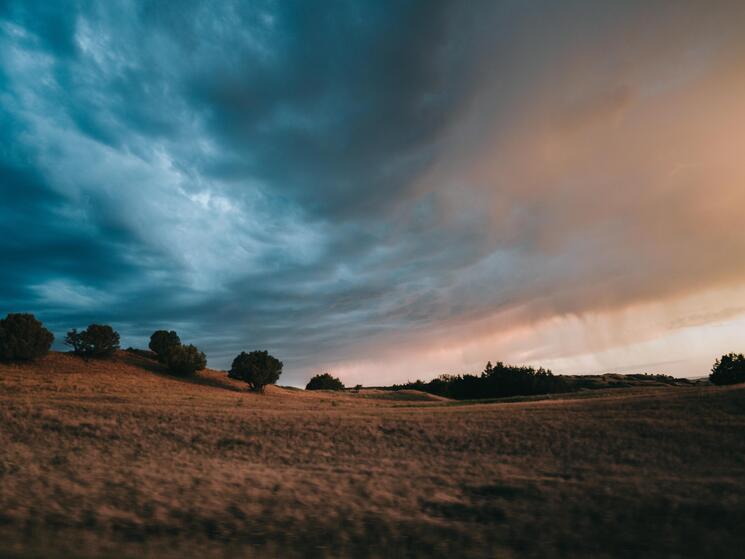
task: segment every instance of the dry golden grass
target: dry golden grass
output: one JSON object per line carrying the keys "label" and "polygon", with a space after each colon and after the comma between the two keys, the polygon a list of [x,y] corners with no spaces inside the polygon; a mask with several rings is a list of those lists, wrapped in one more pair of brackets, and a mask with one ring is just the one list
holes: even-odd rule
{"label": "dry golden grass", "polygon": [[529,402],[461,405],[416,394],[392,397],[381,391],[347,393],[309,392],[270,387],[264,395],[252,394],[220,372],[206,371],[190,381],[168,377],[155,362],[122,352],[111,361],[83,361],[65,354],[52,354],[35,364],[0,367],[0,557],[615,557],[736,557],[745,549],[745,386],[626,389],[593,394],[592,398]]}

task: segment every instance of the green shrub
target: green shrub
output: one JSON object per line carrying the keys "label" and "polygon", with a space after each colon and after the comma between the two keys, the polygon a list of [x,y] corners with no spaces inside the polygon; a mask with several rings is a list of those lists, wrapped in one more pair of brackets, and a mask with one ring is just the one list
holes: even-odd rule
{"label": "green shrub", "polygon": [[0,361],[21,361],[30,360],[41,357],[48,353],[54,338],[53,334],[38,320],[32,314],[22,313],[9,313],[4,319],[0,319]]}
{"label": "green shrub", "polygon": [[168,351],[173,347],[181,345],[181,340],[175,331],[158,330],[153,333],[150,338],[149,347],[158,357],[159,361],[164,362]]}
{"label": "green shrub", "polygon": [[719,385],[727,385],[745,382],[745,356],[742,354],[729,353],[716,360],[708,379],[714,384]]}
{"label": "green shrub", "polygon": [[253,351],[249,353],[241,352],[233,361],[232,366],[229,372],[230,377],[247,382],[252,390],[258,392],[262,392],[267,384],[274,384],[278,379],[282,371],[283,363],[264,351]]}
{"label": "green shrub", "polygon": [[79,332],[75,329],[70,330],[67,334],[64,343],[72,347],[75,354],[85,357],[104,357],[112,355],[119,348],[120,336],[111,326],[107,325],[91,324],[84,330]]}
{"label": "green shrub", "polygon": [[306,390],[344,390],[345,387],[341,380],[336,377],[334,377],[328,373],[324,373],[322,374],[318,374],[312,377],[306,386]]}
{"label": "green shrub", "polygon": [[190,344],[188,345],[180,345],[172,346],[167,352],[165,356],[164,361],[170,372],[177,375],[184,376],[190,375],[206,367],[206,357],[204,353],[198,350],[196,346]]}

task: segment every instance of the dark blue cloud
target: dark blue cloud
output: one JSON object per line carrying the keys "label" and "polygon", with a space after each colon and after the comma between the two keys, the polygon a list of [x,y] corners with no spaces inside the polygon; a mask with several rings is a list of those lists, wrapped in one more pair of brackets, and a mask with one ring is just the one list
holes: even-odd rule
{"label": "dark blue cloud", "polygon": [[408,241],[392,239],[384,213],[405,197],[414,177],[433,161],[439,136],[467,88],[468,59],[458,56],[459,40],[452,30],[454,10],[444,2],[346,3],[169,3],[149,2],[75,3],[11,2],[2,4],[2,146],[2,253],[5,266],[0,285],[4,310],[35,310],[58,331],[94,320],[114,321],[128,341],[140,343],[153,328],[175,324],[188,336],[203,342],[215,365],[225,366],[231,354],[243,348],[268,346],[287,357],[291,365],[312,365],[323,352],[344,346],[344,338],[371,334],[390,327],[379,323],[387,312],[377,308],[406,269],[395,268]]}
{"label": "dark blue cloud", "polygon": [[209,130],[228,154],[224,163],[217,161],[212,173],[252,174],[274,185],[277,190],[299,201],[307,211],[345,215],[350,212],[367,212],[396,200],[400,191],[434,157],[434,145],[466,88],[468,61],[452,56],[454,46],[447,19],[452,12],[439,2],[360,5],[345,3],[326,3],[322,7],[288,3],[280,13],[275,14],[269,52],[256,54],[250,46],[234,59],[199,69],[190,83],[195,104],[207,110]]}

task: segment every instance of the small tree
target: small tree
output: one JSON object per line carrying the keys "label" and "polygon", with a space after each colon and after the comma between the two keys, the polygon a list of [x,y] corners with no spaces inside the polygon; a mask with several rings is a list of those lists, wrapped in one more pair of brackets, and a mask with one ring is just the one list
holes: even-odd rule
{"label": "small tree", "polygon": [[150,336],[149,349],[156,353],[159,361],[164,363],[169,350],[174,347],[181,345],[181,340],[175,331],[157,330]]}
{"label": "small tree", "polygon": [[86,349],[86,345],[84,341],[83,333],[78,331],[74,327],[72,330],[68,331],[65,337],[64,341],[65,345],[71,346],[73,351],[77,355],[85,355]]}
{"label": "small tree", "polygon": [[278,379],[282,371],[283,366],[282,362],[270,355],[265,351],[253,351],[249,353],[242,352],[234,359],[229,374],[230,377],[245,381],[250,385],[251,390],[258,392],[262,392],[267,384],[274,384]]}
{"label": "small tree", "polygon": [[54,339],[53,335],[33,314],[21,313],[9,313],[4,319],[0,319],[0,361],[20,361],[36,359],[45,355],[49,350]]}
{"label": "small tree", "polygon": [[343,390],[345,387],[341,380],[336,377],[334,377],[328,373],[324,373],[322,374],[318,374],[312,377],[306,386],[306,390]]}
{"label": "small tree", "polygon": [[708,379],[714,384],[719,385],[727,385],[745,382],[745,356],[742,354],[729,353],[716,360]]}
{"label": "small tree", "polygon": [[195,345],[179,345],[169,348],[164,358],[164,362],[171,373],[182,376],[190,375],[206,367],[206,355],[198,349]]}
{"label": "small tree", "polygon": [[67,334],[65,340],[65,344],[71,346],[75,354],[85,357],[104,357],[112,355],[115,350],[119,349],[120,336],[111,326],[107,325],[91,324],[84,330],[79,332],[75,329],[70,330]]}

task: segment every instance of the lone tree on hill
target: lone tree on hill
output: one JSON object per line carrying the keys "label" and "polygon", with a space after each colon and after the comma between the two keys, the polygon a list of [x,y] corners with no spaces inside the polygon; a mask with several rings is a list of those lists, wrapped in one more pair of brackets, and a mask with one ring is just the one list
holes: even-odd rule
{"label": "lone tree on hill", "polygon": [[181,340],[175,331],[157,330],[150,336],[149,349],[156,353],[159,361],[164,362],[170,349],[181,344]]}
{"label": "lone tree on hill", "polygon": [[75,329],[70,330],[67,334],[64,343],[72,347],[75,354],[85,357],[104,357],[112,355],[119,348],[120,336],[110,325],[91,324],[84,330],[80,332]]}
{"label": "lone tree on hill", "polygon": [[163,360],[171,373],[182,376],[190,375],[206,367],[206,355],[198,349],[195,345],[179,345],[171,346],[167,351]]}
{"label": "lone tree on hill", "polygon": [[0,361],[22,361],[35,359],[44,356],[49,350],[54,339],[53,335],[33,314],[21,313],[9,313],[4,319],[0,319]]}
{"label": "lone tree on hill", "polygon": [[321,374],[318,374],[312,377],[306,386],[306,390],[344,390],[345,386],[339,378],[333,376],[328,373]]}
{"label": "lone tree on hill", "polygon": [[248,383],[252,391],[259,392],[263,392],[265,385],[276,383],[282,371],[283,363],[274,357],[269,355],[267,351],[253,351],[249,353],[242,352],[233,360],[231,368],[228,374],[230,378],[238,379]]}
{"label": "lone tree on hill", "polygon": [[714,384],[719,385],[727,385],[745,382],[745,356],[742,354],[729,353],[716,360],[708,379]]}

